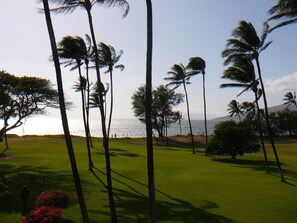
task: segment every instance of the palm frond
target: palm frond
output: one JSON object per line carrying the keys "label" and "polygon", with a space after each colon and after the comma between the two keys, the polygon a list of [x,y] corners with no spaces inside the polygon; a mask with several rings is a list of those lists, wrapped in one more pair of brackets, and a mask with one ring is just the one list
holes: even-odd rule
{"label": "palm frond", "polygon": [[269,28],[269,32],[271,32],[276,29],[287,25],[297,23],[297,18],[295,19],[289,20],[282,22],[275,26],[270,29]]}
{"label": "palm frond", "polygon": [[93,0],[92,3],[92,5],[97,4],[102,5],[104,7],[117,7],[121,8],[123,14],[121,15],[124,17],[126,17],[128,15],[130,8],[130,7],[127,1],[125,0]]}
{"label": "palm frond", "polygon": [[259,52],[261,52],[265,50],[272,42],[272,40],[268,42],[263,45]]}
{"label": "palm frond", "polygon": [[249,85],[237,83],[225,83],[223,84],[222,84],[218,87],[222,88],[231,87],[232,89],[232,87],[236,88],[241,87],[245,87],[249,86]]}

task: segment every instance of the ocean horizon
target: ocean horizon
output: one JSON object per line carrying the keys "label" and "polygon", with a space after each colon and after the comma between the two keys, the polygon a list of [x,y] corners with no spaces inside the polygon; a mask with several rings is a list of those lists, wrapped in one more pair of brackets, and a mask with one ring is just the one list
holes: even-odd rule
{"label": "ocean horizon", "polygon": [[[44,116],[42,117],[31,117],[23,121],[23,125],[8,132],[8,134],[15,134],[20,136],[27,135],[57,135],[64,134],[61,119],[57,117],[48,117]],[[114,119],[111,124],[110,137],[116,137],[120,138],[127,137],[145,137],[146,135],[145,124],[141,123],[138,119]],[[69,118],[68,122],[71,135],[79,136],[83,136],[85,135],[83,122],[82,119],[76,118]],[[188,120],[182,120],[181,125],[181,133],[180,131],[180,127],[178,123],[172,124],[168,129],[168,136],[179,135],[185,135],[189,134],[190,130],[189,129]],[[95,137],[102,137],[101,124],[100,120],[90,119],[90,125],[91,135]],[[205,130],[204,127],[204,120],[192,120],[192,127],[194,135],[204,135]],[[213,132],[214,126],[220,121],[210,120],[207,121],[208,133],[210,136]],[[153,132],[157,135],[156,131]]]}

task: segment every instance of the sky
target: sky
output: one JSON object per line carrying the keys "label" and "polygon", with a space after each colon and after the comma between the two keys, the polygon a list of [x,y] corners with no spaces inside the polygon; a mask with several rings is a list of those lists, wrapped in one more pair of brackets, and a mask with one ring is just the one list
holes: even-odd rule
{"label": "sky", "polygon": [[[242,102],[248,100],[253,100],[253,94],[249,92],[236,99],[239,89],[220,89],[219,85],[227,81],[220,78],[224,70],[223,59],[220,54],[225,47],[226,40],[230,38],[232,30],[238,26],[240,20],[246,20],[253,24],[260,35],[263,28],[262,24],[269,16],[267,12],[277,1],[273,0],[153,0],[153,86],[167,83],[163,80],[172,65],[181,63],[186,65],[190,57],[197,56],[202,57],[206,62],[206,85],[207,115],[209,119],[227,115],[227,104],[233,99]],[[117,51],[124,50],[120,62],[125,65],[125,71],[114,71],[114,119],[128,119],[133,118],[131,96],[139,86],[145,83],[146,31],[146,7],[145,0],[128,0],[130,7],[130,12],[126,18],[122,18],[122,11],[118,8],[107,8],[95,6],[92,12],[97,41],[112,45]],[[17,0],[13,1],[3,1],[0,10],[0,69],[17,76],[36,76],[48,79],[56,86],[55,71],[53,65],[49,60],[51,50],[44,15],[37,10],[43,6],[35,0]],[[260,59],[267,95],[269,107],[284,103],[282,100],[285,93],[297,89],[297,24],[276,30],[268,36],[268,40],[273,40],[272,45],[260,55]],[[65,15],[52,15],[53,24],[57,42],[67,35],[84,37],[89,31],[87,16],[85,11],[78,9],[74,13]],[[68,118],[81,118],[80,101],[80,95],[71,88],[78,77],[78,73],[62,67],[64,89],[67,100],[73,101],[73,107],[68,113]],[[202,77],[198,75],[191,80],[192,84],[187,86],[189,93],[190,111],[192,119],[203,119]],[[186,105],[184,103],[175,109],[182,111],[184,118],[186,115]],[[47,115],[54,117],[60,116],[58,110],[49,110]],[[108,75],[102,72],[102,80],[104,84],[109,81]],[[95,82],[95,71],[91,71],[91,80]],[[99,115],[99,110],[92,111],[92,115]],[[181,88],[176,91],[183,93],[183,89]]]}

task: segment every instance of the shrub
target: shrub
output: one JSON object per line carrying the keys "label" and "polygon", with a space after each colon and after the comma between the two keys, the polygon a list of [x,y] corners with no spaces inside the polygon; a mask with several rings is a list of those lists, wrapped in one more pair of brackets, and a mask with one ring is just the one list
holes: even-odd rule
{"label": "shrub", "polygon": [[58,207],[41,206],[36,208],[34,209],[36,210],[29,212],[31,213],[27,216],[22,218],[22,223],[61,223],[62,221],[62,209]]}
{"label": "shrub", "polygon": [[70,196],[65,191],[59,190],[50,190],[46,191],[43,191],[39,196],[35,204],[36,207],[45,206],[52,206],[61,208],[65,208],[68,204],[70,200]]}
{"label": "shrub", "polygon": [[237,123],[234,121],[227,121],[217,124],[215,127],[213,140],[209,143],[205,152],[209,156],[231,156],[234,160],[238,155],[242,155],[245,153],[250,153],[259,151],[260,145],[256,142],[258,141],[256,137],[253,133],[250,127],[242,123]]}

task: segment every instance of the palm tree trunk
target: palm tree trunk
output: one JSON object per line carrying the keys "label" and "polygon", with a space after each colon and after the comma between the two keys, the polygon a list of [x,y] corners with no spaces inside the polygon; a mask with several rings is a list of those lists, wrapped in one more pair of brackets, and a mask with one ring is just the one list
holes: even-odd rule
{"label": "palm tree trunk", "polygon": [[54,32],[52,25],[49,8],[48,0],[43,0],[44,11],[46,20],[47,27],[49,35],[55,67],[59,98],[61,116],[64,132],[65,141],[67,146],[72,172],[78,200],[82,216],[83,223],[89,223],[89,219],[87,209],[84,198],[82,189],[79,175],[76,163],[75,155],[70,134],[69,129],[66,111],[65,104],[62,81],[61,72],[56,43]]}
{"label": "palm tree trunk", "polygon": [[207,147],[208,144],[208,138],[207,123],[207,119],[206,114],[207,116],[206,111],[206,103],[205,88],[205,74],[203,72],[203,91],[204,107],[204,120],[205,124],[204,122],[205,126],[205,138],[206,136],[205,141]]}
{"label": "palm tree trunk", "polygon": [[148,178],[149,200],[149,213],[150,223],[157,223],[156,210],[155,194],[154,173],[154,156],[153,149],[152,126],[152,121],[151,117],[152,107],[152,61],[153,39],[153,27],[152,8],[152,4],[151,0],[146,0],[147,12],[147,43],[146,66],[146,126],[147,148],[147,158]]}
{"label": "palm tree trunk", "polygon": [[259,128],[261,144],[263,150],[265,163],[265,169],[266,173],[269,173],[268,162],[266,151],[266,150],[263,138],[263,133],[260,115],[260,109],[257,96],[257,93],[255,93],[255,100],[257,108],[257,117]]}
{"label": "palm tree trunk", "polygon": [[113,83],[112,70],[110,70],[110,91],[111,95],[110,104],[110,112],[109,117],[108,128],[108,132],[107,134],[109,138],[110,135],[110,131],[112,118],[113,108]]}
{"label": "palm tree trunk", "polygon": [[189,109],[189,105],[188,96],[186,88],[186,85],[184,81],[183,83],[184,90],[185,92],[186,100],[187,112],[189,125],[191,138],[192,146],[192,153],[195,154],[195,151],[194,142],[192,128],[190,116]]}
{"label": "palm tree trunk", "polygon": [[88,137],[89,143],[90,141],[90,146],[93,147],[92,137],[91,135],[89,118],[90,116],[89,117],[90,103],[90,85],[89,74],[89,70],[88,61],[86,64],[86,72],[87,88],[87,98],[86,102],[87,104],[86,109],[87,123]]}
{"label": "palm tree trunk", "polygon": [[277,150],[274,143],[273,135],[272,130],[270,126],[268,109],[266,96],[263,82],[262,78],[260,65],[258,56],[257,58],[256,56],[256,61],[259,77],[259,81],[260,79],[261,86],[263,93],[264,107],[266,123],[268,131],[271,144],[275,157],[277,164],[281,180],[283,183],[285,180],[283,174],[283,173],[280,162],[278,156]]}
{"label": "palm tree trunk", "polygon": [[82,84],[81,66],[78,66],[80,82],[81,102],[82,100],[82,111],[83,119],[86,141],[88,157],[88,165],[89,165],[88,169],[91,171],[92,171],[93,165],[93,161],[92,161],[90,145],[88,130],[86,114],[86,112],[85,107],[86,109],[85,102],[85,94],[83,89]]}
{"label": "palm tree trunk", "polygon": [[[111,167],[109,148],[109,140],[107,135],[106,128],[103,98],[102,91],[99,90],[99,99],[101,103],[99,107],[101,115],[102,132],[103,136],[103,142],[105,153],[106,170],[107,186],[111,216],[111,222],[113,223],[117,223],[117,216],[115,204],[114,200],[112,184]],[[101,83],[100,71],[99,66],[99,58],[97,46],[96,41],[93,24],[91,12],[90,10],[87,11],[89,23],[92,41],[95,54],[95,64],[97,79],[98,84],[100,85]]]}

